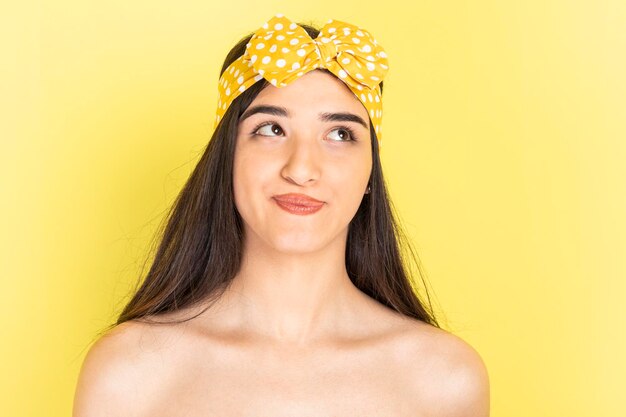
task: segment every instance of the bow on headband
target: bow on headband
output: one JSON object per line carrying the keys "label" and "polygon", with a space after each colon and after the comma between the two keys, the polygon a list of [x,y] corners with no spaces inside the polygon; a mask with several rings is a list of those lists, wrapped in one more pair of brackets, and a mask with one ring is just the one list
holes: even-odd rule
{"label": "bow on headband", "polygon": [[292,22],[281,14],[277,14],[254,33],[246,47],[245,53],[228,67],[221,76],[218,88],[219,97],[214,129],[234,99],[263,77],[276,87],[283,87],[296,80],[306,73],[317,68],[326,68],[344,82],[367,109],[380,146],[382,138],[381,124],[382,118],[382,102],[379,84],[388,71],[388,62],[386,52],[366,30],[347,23],[330,19],[320,31],[316,39],[312,39],[304,28]]}

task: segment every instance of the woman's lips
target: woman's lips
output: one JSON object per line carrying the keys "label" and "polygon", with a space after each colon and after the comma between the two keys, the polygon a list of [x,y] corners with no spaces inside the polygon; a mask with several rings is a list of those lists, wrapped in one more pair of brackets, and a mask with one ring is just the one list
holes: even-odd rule
{"label": "woman's lips", "polygon": [[304,215],[312,214],[318,211],[323,207],[324,203],[304,195],[291,194],[291,195],[274,196],[273,198],[279,207],[288,212],[293,214]]}

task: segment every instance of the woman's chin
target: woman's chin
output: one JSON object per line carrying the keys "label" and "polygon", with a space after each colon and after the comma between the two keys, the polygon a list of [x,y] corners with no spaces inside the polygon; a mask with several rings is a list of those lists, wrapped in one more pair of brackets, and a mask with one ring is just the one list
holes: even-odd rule
{"label": "woman's chin", "polygon": [[301,233],[298,235],[281,235],[283,236],[273,238],[271,244],[276,251],[289,254],[304,254],[319,251],[329,244],[320,239],[319,234],[308,236],[305,234]]}

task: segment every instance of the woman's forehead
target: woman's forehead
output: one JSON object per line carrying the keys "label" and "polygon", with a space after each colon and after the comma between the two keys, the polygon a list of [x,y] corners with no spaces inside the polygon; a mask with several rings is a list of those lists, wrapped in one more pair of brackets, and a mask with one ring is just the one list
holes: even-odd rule
{"label": "woman's forehead", "polygon": [[299,110],[332,111],[351,111],[368,120],[368,111],[350,89],[340,80],[334,76],[320,70],[312,70],[284,87],[277,87],[269,84],[257,95],[251,105],[263,104],[276,105],[284,107],[295,112]]}

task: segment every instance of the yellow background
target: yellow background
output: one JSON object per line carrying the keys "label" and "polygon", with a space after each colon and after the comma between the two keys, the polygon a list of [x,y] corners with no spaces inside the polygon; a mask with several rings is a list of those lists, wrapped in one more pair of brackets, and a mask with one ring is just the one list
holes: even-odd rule
{"label": "yellow background", "polygon": [[3,7],[0,28],[1,55],[0,76],[1,99],[0,312],[2,319],[0,414],[4,416],[70,416],[75,384],[81,362],[94,335],[117,316],[137,275],[151,235],[192,169],[212,131],[219,70],[228,50],[244,35],[280,11],[294,21],[321,25],[331,17],[367,28],[388,52],[391,68],[385,81],[383,166],[393,200],[423,262],[446,326],[475,347],[486,362],[491,379],[492,417],[625,416],[626,334],[624,299],[626,292],[626,3],[622,0],[587,0],[366,2],[359,0],[300,2],[123,1],[93,2],[63,0]]}

